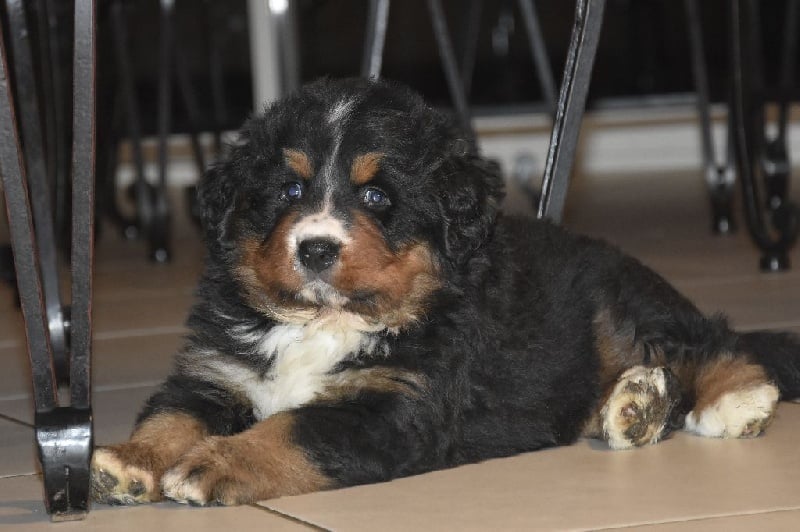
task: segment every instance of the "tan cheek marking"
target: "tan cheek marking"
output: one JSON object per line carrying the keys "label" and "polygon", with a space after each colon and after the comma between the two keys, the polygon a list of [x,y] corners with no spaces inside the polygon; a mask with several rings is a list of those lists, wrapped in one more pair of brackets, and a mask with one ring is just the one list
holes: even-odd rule
{"label": "tan cheek marking", "polygon": [[371,313],[389,327],[398,327],[414,321],[424,313],[426,300],[440,286],[439,273],[429,248],[424,243],[412,243],[395,253],[388,248],[379,229],[363,215],[356,213],[351,233],[352,241],[341,250],[340,265],[334,279],[334,286],[343,292],[374,291],[378,297],[377,308],[363,309],[363,313]]}
{"label": "tan cheek marking", "polygon": [[380,162],[385,154],[378,152],[369,152],[355,157],[351,169],[351,182],[358,185],[362,185],[372,180],[377,173],[379,169]]}
{"label": "tan cheek marking", "polygon": [[280,221],[266,242],[261,242],[256,239],[245,239],[239,243],[240,251],[240,257],[236,272],[237,277],[245,288],[251,304],[257,307],[270,307],[282,302],[281,292],[295,292],[300,289],[303,281],[294,267],[294,258],[291,254],[287,242],[288,237],[297,219],[297,214],[290,214]]}
{"label": "tan cheek marking", "polygon": [[304,179],[310,179],[313,175],[313,168],[309,158],[306,153],[295,149],[285,148],[283,151],[285,161],[288,167],[292,169],[296,174]]}

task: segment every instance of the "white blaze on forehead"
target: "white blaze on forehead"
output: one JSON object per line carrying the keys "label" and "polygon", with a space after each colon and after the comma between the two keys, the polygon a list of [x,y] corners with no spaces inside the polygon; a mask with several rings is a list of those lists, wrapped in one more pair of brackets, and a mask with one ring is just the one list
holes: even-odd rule
{"label": "white blaze on forehead", "polygon": [[339,126],[342,121],[347,118],[355,103],[355,100],[351,99],[350,100],[342,99],[335,104],[328,114],[327,120],[330,125]]}
{"label": "white blaze on forehead", "polygon": [[287,239],[287,243],[290,253],[294,254],[302,241],[313,238],[322,238],[335,241],[343,245],[349,243],[351,239],[342,221],[334,216],[330,211],[330,207],[327,203],[321,211],[300,218],[289,233]]}
{"label": "white blaze on forehead", "polygon": [[329,112],[327,118],[327,122],[332,128],[333,144],[330,152],[325,162],[321,173],[324,183],[328,190],[326,194],[326,199],[330,198],[330,191],[333,186],[333,175],[344,133],[344,128],[352,110],[356,103],[356,99],[340,99],[332,108]]}

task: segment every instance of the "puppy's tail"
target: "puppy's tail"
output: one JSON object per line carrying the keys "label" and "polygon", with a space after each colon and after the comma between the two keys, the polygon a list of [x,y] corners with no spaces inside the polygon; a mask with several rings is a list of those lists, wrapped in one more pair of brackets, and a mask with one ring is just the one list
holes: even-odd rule
{"label": "puppy's tail", "polygon": [[764,366],[768,373],[780,390],[782,400],[790,400],[800,398],[800,336],[794,334],[781,332],[755,331],[746,333],[739,333],[738,350],[750,353],[755,357],[756,361]]}

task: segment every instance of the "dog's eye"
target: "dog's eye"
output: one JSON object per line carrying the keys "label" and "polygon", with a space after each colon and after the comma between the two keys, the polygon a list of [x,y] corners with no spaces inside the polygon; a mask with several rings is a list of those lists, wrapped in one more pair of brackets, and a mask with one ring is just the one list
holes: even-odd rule
{"label": "dog's eye", "polygon": [[303,193],[303,188],[301,184],[297,182],[292,182],[286,185],[285,185],[283,194],[285,199],[287,199],[291,201],[295,201],[301,198]]}
{"label": "dog's eye", "polygon": [[387,194],[381,190],[376,188],[367,188],[363,194],[363,201],[368,207],[381,208],[389,207],[391,203]]}

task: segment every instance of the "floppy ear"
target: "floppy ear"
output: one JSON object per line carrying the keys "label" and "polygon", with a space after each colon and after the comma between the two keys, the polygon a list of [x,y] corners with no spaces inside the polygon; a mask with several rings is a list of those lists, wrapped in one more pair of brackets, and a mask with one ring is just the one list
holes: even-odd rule
{"label": "floppy ear", "polygon": [[439,170],[440,176],[439,204],[444,221],[443,230],[445,249],[448,257],[457,265],[463,264],[484,244],[492,232],[504,193],[503,182],[497,165],[475,155],[453,156],[444,162]]}
{"label": "floppy ear", "polygon": [[207,170],[199,182],[197,190],[201,221],[206,243],[210,250],[219,252],[229,250],[233,245],[230,223],[236,204],[236,190],[232,173],[234,170],[231,164],[227,162],[219,162]]}

